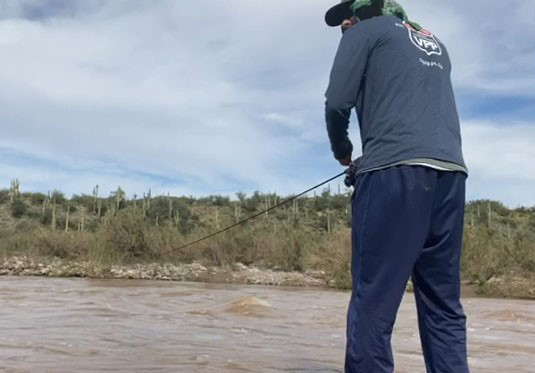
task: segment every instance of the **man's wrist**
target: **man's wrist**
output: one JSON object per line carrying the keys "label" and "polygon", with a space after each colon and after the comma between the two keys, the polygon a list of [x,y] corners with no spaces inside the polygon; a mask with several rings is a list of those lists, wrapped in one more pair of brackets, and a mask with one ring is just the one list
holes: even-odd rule
{"label": "man's wrist", "polygon": [[339,161],[348,157],[351,157],[353,150],[353,146],[351,142],[348,138],[343,147],[342,146],[336,147],[336,149],[335,150],[333,146],[333,154],[335,159]]}
{"label": "man's wrist", "polygon": [[351,164],[352,160],[352,155],[350,154],[340,159],[337,159],[340,164],[340,165],[345,166],[349,166]]}
{"label": "man's wrist", "polygon": [[352,156],[351,152],[350,154],[344,156],[338,157],[335,156],[335,159],[338,161],[344,160],[349,158],[350,160]]}

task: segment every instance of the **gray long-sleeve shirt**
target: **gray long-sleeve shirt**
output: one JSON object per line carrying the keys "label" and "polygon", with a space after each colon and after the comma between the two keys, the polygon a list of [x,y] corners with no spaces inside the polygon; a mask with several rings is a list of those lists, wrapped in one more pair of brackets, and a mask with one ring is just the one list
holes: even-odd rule
{"label": "gray long-sleeve shirt", "polygon": [[351,155],[352,145],[348,137],[348,127],[351,109],[356,107],[362,143],[362,156],[359,167],[360,172],[415,159],[431,159],[457,165],[464,170],[465,166],[462,153],[460,127],[451,81],[451,64],[445,47],[434,35],[425,30],[417,31],[394,16],[379,16],[357,23],[344,33],[335,58],[326,95],[325,113],[329,138],[335,158],[341,159]]}

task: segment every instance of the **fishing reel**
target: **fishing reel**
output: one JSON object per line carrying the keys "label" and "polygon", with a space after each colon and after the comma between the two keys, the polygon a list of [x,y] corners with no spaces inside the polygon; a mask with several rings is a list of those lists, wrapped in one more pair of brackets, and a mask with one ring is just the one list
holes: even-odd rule
{"label": "fishing reel", "polygon": [[355,160],[351,162],[351,163],[346,171],[346,175],[344,180],[344,184],[349,188],[354,186],[355,185],[358,168],[360,161],[360,157]]}

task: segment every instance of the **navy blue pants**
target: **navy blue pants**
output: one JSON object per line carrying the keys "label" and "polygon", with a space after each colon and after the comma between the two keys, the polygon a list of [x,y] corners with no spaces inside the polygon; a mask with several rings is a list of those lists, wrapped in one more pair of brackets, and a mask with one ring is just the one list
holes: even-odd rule
{"label": "navy blue pants", "polygon": [[394,365],[391,344],[391,336],[396,316],[408,279],[412,277],[417,308],[420,335],[427,371],[433,373],[445,372],[460,373],[468,372],[466,341],[466,320],[460,300],[460,259],[462,244],[466,175],[459,172],[446,172],[418,166],[399,166],[358,175],[353,202],[352,247],[352,294],[348,312],[345,372],[371,373],[394,372]]}

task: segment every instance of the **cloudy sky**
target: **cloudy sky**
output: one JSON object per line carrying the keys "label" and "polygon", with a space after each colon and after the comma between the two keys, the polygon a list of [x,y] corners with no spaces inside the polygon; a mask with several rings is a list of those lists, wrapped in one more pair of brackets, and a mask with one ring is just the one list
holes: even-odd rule
{"label": "cloudy sky", "polygon": [[[236,191],[274,191],[285,194],[296,193],[342,171],[330,154],[323,118],[324,94],[333,57],[340,38],[340,31],[323,25],[324,11],[338,0],[213,0],[208,2],[177,0],[0,0],[0,188],[9,186],[10,179],[19,178],[22,191],[61,190],[67,194],[89,193],[97,183],[105,195],[120,185],[131,196],[152,189],[155,194],[193,195],[224,194],[233,196]],[[512,207],[535,204],[535,3],[531,0],[512,0],[507,2],[471,1],[405,0],[403,4],[410,17],[433,31],[448,47],[454,68],[453,78],[463,130],[465,157],[471,173],[468,183],[468,199],[489,198],[499,200]],[[359,144],[357,124],[352,122],[352,142]]]}

